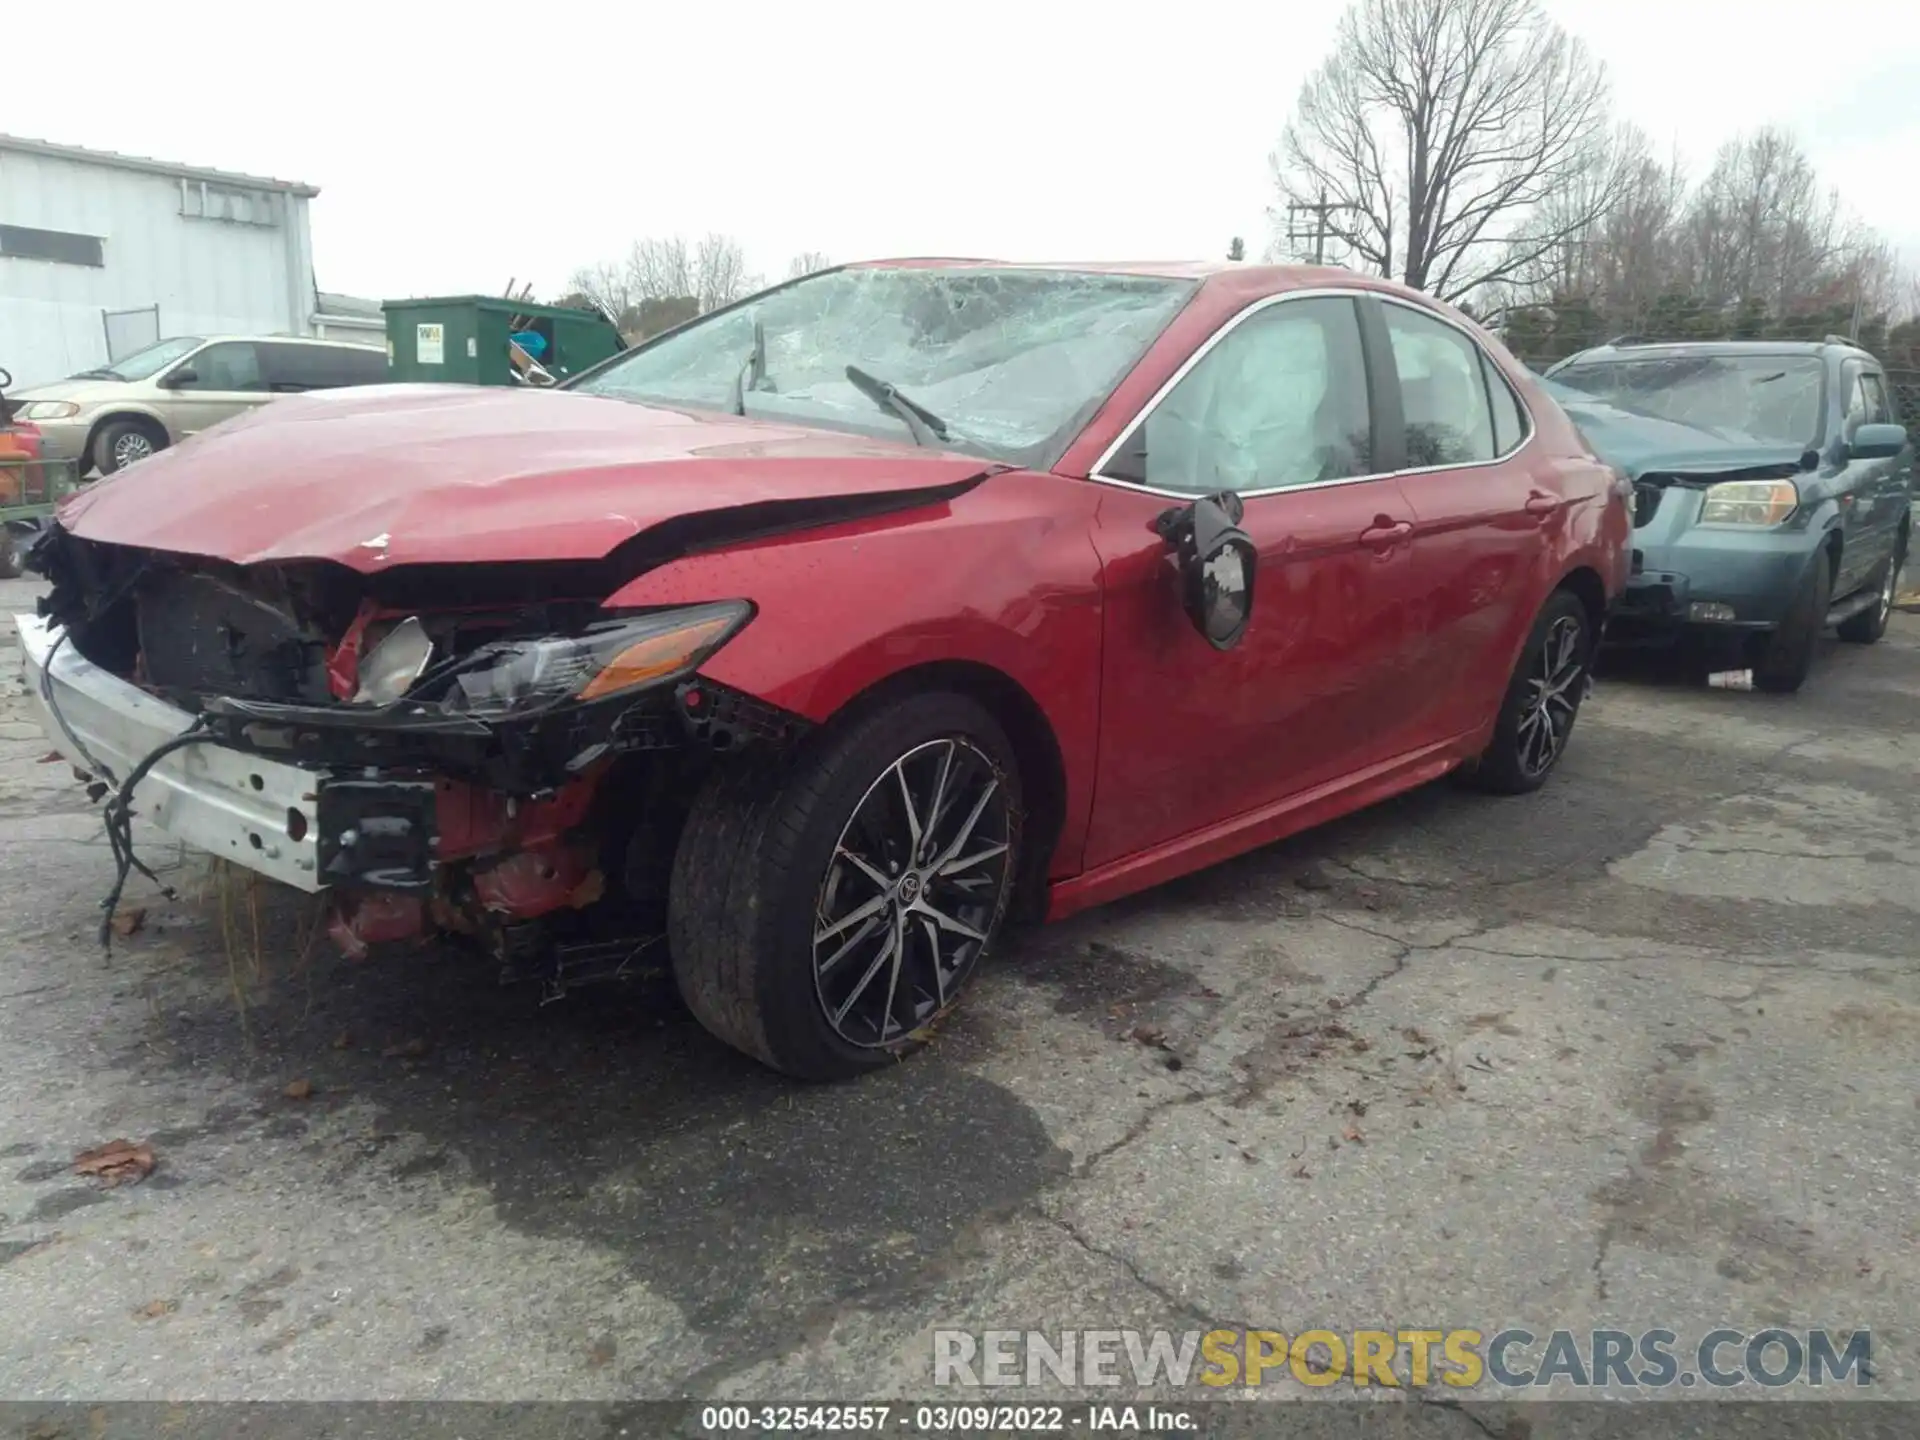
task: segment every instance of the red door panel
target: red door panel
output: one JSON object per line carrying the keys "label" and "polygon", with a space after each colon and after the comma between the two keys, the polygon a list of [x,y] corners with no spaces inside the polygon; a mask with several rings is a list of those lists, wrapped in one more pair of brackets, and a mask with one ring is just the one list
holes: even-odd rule
{"label": "red door panel", "polygon": [[1411,510],[1396,479],[1378,478],[1282,492],[1247,499],[1242,525],[1260,553],[1252,622],[1239,646],[1216,652],[1193,628],[1181,606],[1177,575],[1167,547],[1153,531],[1153,519],[1179,500],[1112,487],[1103,495],[1093,534],[1103,566],[1105,605],[1101,739],[1086,863],[1091,868],[1341,776],[1410,747],[1400,673],[1413,632],[1415,592]]}
{"label": "red door panel", "polygon": [[1413,565],[1419,632],[1412,651],[1417,674],[1445,678],[1445,683],[1409,685],[1408,702],[1422,726],[1438,736],[1465,732],[1492,718],[1509,681],[1515,650],[1543,596],[1541,577],[1547,546],[1546,532],[1562,523],[1564,506],[1559,496],[1536,481],[1524,463],[1509,463],[1411,474],[1401,478],[1415,521]]}

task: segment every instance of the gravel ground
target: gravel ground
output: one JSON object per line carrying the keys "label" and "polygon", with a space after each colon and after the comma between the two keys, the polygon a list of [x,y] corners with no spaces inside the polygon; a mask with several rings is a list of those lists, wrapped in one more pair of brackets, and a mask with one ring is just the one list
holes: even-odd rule
{"label": "gravel ground", "polygon": [[[1901,614],[1880,647],[1830,646],[1807,692],[1791,699],[1705,689],[1643,669],[1602,680],[1561,771],[1539,796],[1495,801],[1442,785],[1011,944],[928,1054],[850,1087],[796,1088],[713,1043],[658,988],[588,993],[544,1008],[458,955],[302,963],[290,897],[209,880],[194,857],[156,847],[183,899],[138,892],[146,922],[104,962],[92,936],[110,869],[97,815],[25,715],[11,650],[0,661],[0,1232],[0,1396],[22,1399],[585,1399],[927,1395],[935,1328],[1557,1328],[1872,1327],[1877,1394],[1919,1398],[1920,1250],[1913,1166],[1920,1129],[1920,618]],[[153,1144],[160,1166],[143,1184],[102,1191],[69,1171],[75,1152],[120,1136]],[[5,583],[0,610],[26,608],[32,587]]]}

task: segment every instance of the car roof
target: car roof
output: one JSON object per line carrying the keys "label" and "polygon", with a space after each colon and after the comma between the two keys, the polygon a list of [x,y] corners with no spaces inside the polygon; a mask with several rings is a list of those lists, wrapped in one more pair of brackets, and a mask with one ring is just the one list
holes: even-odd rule
{"label": "car roof", "polygon": [[1016,261],[975,257],[914,256],[863,260],[843,268],[967,268],[1122,275],[1194,281],[1222,297],[1252,298],[1299,289],[1332,287],[1372,290],[1412,300],[1428,308],[1449,309],[1431,296],[1392,281],[1332,266],[1251,264],[1224,260],[1096,261]]}
{"label": "car roof", "polygon": [[1870,353],[1848,341],[1836,339],[1820,341],[1762,340],[1725,341],[1634,341],[1610,342],[1583,350],[1568,358],[1568,364],[1581,361],[1702,355],[1754,356],[1820,356],[1836,350],[1871,358]]}
{"label": "car roof", "polygon": [[321,337],[292,335],[287,334],[236,333],[191,337],[169,337],[174,338],[197,338],[204,343],[231,342],[260,342],[264,341],[326,347],[377,350],[381,348],[381,343],[369,343]]}

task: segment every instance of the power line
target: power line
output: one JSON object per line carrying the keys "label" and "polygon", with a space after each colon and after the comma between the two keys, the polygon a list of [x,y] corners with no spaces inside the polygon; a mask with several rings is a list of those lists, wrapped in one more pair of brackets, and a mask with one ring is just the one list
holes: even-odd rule
{"label": "power line", "polygon": [[[1350,203],[1331,202],[1324,187],[1317,202],[1289,201],[1287,206],[1288,222],[1287,234],[1289,242],[1296,246],[1311,238],[1314,264],[1325,265],[1325,244],[1328,233],[1328,216],[1334,213],[1360,208]],[[1312,216],[1311,227],[1302,228],[1297,218],[1303,215]]]}

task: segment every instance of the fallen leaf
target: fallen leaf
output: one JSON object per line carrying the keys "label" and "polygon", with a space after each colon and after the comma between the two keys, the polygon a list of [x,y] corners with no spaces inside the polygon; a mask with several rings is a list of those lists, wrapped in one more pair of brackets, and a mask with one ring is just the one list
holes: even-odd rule
{"label": "fallen leaf", "polygon": [[349,1032],[343,1031],[332,1041],[332,1048],[339,1050],[350,1048],[352,1043],[352,1038]]}
{"label": "fallen leaf", "polygon": [[114,933],[122,938],[129,937],[143,928],[146,916],[145,908],[134,907],[118,911],[112,917],[111,926]]}
{"label": "fallen leaf", "polygon": [[1312,1173],[1304,1163],[1295,1167],[1291,1173],[1294,1178],[1307,1179],[1312,1179]]}
{"label": "fallen leaf", "polygon": [[1152,1047],[1164,1047],[1165,1039],[1164,1032],[1155,1027],[1147,1026],[1135,1026],[1131,1032],[1131,1038],[1144,1045]]}
{"label": "fallen leaf", "polygon": [[286,1086],[284,1092],[285,1097],[291,1100],[302,1101],[309,1099],[315,1091],[310,1079],[301,1078],[293,1081]]}
{"label": "fallen leaf", "polygon": [[133,1318],[141,1320],[155,1320],[177,1311],[179,1303],[170,1299],[155,1299],[133,1311]]}
{"label": "fallen leaf", "polygon": [[1342,1137],[1350,1143],[1365,1144],[1365,1137],[1358,1127],[1349,1125],[1342,1130]]}
{"label": "fallen leaf", "polygon": [[427,1041],[421,1038],[415,1037],[404,1042],[386,1047],[382,1053],[383,1058],[418,1058],[425,1055],[429,1048]]}
{"label": "fallen leaf", "polygon": [[603,1336],[590,1346],[587,1357],[587,1363],[590,1368],[604,1368],[617,1357],[617,1344],[612,1336]]}
{"label": "fallen leaf", "polygon": [[1369,1107],[1368,1102],[1361,1100],[1354,1100],[1349,1102],[1348,1108],[1357,1116],[1365,1116]]}
{"label": "fallen leaf", "polygon": [[103,1188],[113,1188],[123,1183],[140,1183],[156,1168],[157,1158],[151,1146],[145,1143],[135,1144],[124,1139],[116,1139],[106,1144],[84,1152],[75,1157],[72,1167],[74,1172],[101,1180]]}
{"label": "fallen leaf", "polygon": [[65,758],[59,751],[51,751],[41,757],[38,763],[43,764],[59,763]]}

